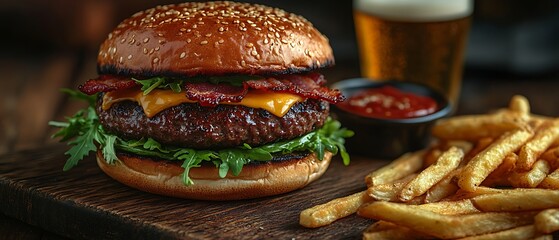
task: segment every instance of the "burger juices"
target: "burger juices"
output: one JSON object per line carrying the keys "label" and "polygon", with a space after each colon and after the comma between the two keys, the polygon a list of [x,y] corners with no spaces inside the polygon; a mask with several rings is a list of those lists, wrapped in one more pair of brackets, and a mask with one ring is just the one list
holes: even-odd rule
{"label": "burger juices", "polygon": [[301,188],[322,175],[328,166],[332,155],[340,152],[345,165],[350,161],[344,147],[344,138],[351,136],[352,132],[341,128],[339,123],[329,118],[329,103],[337,103],[345,100],[339,91],[325,87],[326,79],[315,70],[334,65],[334,58],[327,39],[304,18],[281,10],[260,5],[229,2],[205,2],[160,6],[137,13],[120,23],[100,47],[98,58],[98,78],[89,80],[79,87],[80,92],[69,92],[73,95],[89,101],[90,107],[77,113],[65,123],[50,122],[61,129],[56,135],[72,145],[64,170],[70,169],[91,152],[97,151],[97,161],[102,170],[114,179],[137,189],[169,196],[198,199],[219,200],[244,199],[278,194]]}

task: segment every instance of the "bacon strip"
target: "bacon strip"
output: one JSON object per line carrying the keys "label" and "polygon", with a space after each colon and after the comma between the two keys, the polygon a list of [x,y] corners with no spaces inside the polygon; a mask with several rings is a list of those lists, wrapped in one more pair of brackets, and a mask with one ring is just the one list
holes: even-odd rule
{"label": "bacon strip", "polygon": [[90,95],[100,92],[108,92],[118,90],[126,89],[134,87],[138,85],[135,81],[127,77],[123,77],[110,75],[101,75],[98,79],[91,79],[87,81],[82,85],[77,88],[84,93]]}
{"label": "bacon strip", "polygon": [[[254,89],[267,91],[291,93],[305,98],[320,99],[325,100],[331,103],[338,103],[345,100],[344,96],[337,90],[323,86],[326,82],[322,74],[316,73],[310,73],[305,75],[286,75],[279,77],[271,77],[245,81],[242,87],[233,86],[225,84],[214,84],[201,82],[197,83],[185,83],[185,88],[186,96],[193,100],[199,101],[202,106],[214,106],[222,102],[240,102],[247,93],[248,89]],[[131,88],[139,85],[134,81],[129,78],[110,75],[103,75],[98,78],[89,80],[78,88],[83,92],[90,95],[100,92],[106,92]]]}
{"label": "bacon strip", "polygon": [[248,88],[278,92],[285,92],[295,94],[307,98],[320,99],[325,100],[331,103],[336,103],[344,101],[345,97],[336,89],[329,89],[328,87],[322,86],[319,83],[325,82],[324,78],[319,74],[320,77],[304,75],[289,75],[282,79],[270,78],[255,80],[250,80],[243,83],[243,85],[248,86]]}
{"label": "bacon strip", "polygon": [[248,92],[248,87],[240,87],[234,86],[227,84],[215,84],[203,82],[199,83],[185,83],[185,89],[186,95],[189,99],[198,101],[200,105],[205,106],[215,106],[222,102],[240,102]]}

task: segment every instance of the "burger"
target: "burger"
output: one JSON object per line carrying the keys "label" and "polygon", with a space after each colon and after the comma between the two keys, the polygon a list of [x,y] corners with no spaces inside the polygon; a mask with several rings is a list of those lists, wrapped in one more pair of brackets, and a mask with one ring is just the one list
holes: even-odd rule
{"label": "burger", "polygon": [[334,64],[333,54],[327,38],[303,17],[267,6],[223,1],[217,2],[188,3],[160,6],[139,12],[121,22],[101,45],[98,56],[98,77],[79,86],[79,91],[65,90],[73,96],[87,100],[91,106],[80,111],[65,122],[51,122],[51,125],[62,128],[54,135],[71,144],[64,170],[68,170],[91,153],[95,153],[98,165],[107,175],[128,186],[152,193],[189,199],[220,200],[246,199],[280,194],[301,188],[320,177],[326,170],[333,154],[340,153],[344,162],[349,163],[349,157],[345,150],[344,139],[352,135],[351,131],[341,128],[338,122],[329,118],[329,104],[341,102],[344,98],[339,91],[327,88],[324,76],[317,71]]}

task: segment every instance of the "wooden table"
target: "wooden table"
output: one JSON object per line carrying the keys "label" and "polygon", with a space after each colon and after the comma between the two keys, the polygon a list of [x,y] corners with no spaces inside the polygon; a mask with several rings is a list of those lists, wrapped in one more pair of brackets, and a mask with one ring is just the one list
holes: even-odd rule
{"label": "wooden table", "polygon": [[[61,239],[65,237],[85,239],[114,238],[202,238],[229,237],[298,239],[306,238],[359,238],[361,230],[371,221],[353,216],[321,229],[304,229],[297,224],[299,211],[318,203],[364,189],[362,178],[369,171],[387,163],[356,156],[349,167],[343,167],[337,158],[322,179],[301,190],[279,196],[253,200],[222,203],[184,200],[156,196],[130,189],[111,180],[98,170],[91,158],[87,160],[68,173],[61,172],[66,148],[49,137],[55,130],[47,126],[48,120],[60,120],[84,106],[71,101],[57,90],[63,87],[74,88],[80,83],[95,75],[95,54],[63,52],[36,56],[3,56],[0,60],[2,78],[0,90],[0,155],[0,189],[0,193],[10,193],[0,196],[0,236],[16,239],[42,238]],[[457,114],[482,113],[505,106],[512,95],[523,94],[531,100],[533,113],[559,117],[559,109],[556,104],[559,99],[559,76],[527,77],[479,74],[467,72],[462,90],[462,95]],[[324,71],[327,78],[333,81],[359,76],[357,64],[340,62],[337,67]]]}

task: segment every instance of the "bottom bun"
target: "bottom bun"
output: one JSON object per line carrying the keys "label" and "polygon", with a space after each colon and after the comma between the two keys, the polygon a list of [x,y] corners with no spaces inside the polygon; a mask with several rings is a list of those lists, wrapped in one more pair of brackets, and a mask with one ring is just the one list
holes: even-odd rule
{"label": "bottom bun", "polygon": [[234,200],[255,198],[280,194],[292,191],[303,187],[320,177],[328,167],[332,156],[331,152],[325,152],[324,160],[318,160],[314,153],[301,158],[278,161],[249,164],[244,166],[239,176],[228,175],[224,178],[219,177],[218,170],[214,165],[191,168],[189,176],[195,184],[187,186],[183,182],[181,176],[183,170],[179,162],[157,161],[125,154],[119,154],[119,159],[113,164],[109,164],[104,160],[102,152],[97,151],[97,162],[100,168],[108,175],[117,181],[134,188],[156,194],[181,198],[205,200]]}

